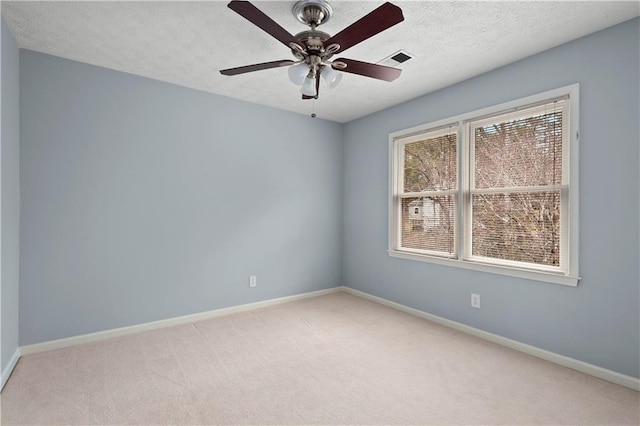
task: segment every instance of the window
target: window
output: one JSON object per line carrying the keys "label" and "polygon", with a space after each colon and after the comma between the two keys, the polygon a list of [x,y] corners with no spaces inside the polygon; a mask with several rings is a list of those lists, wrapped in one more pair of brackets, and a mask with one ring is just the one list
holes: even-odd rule
{"label": "window", "polygon": [[578,86],[574,85],[542,94],[395,133],[390,135],[390,194],[389,253],[393,256],[419,260],[575,286],[578,282],[577,233],[577,122]]}
{"label": "window", "polygon": [[403,139],[401,149],[401,160],[403,172],[399,184],[400,188],[399,199],[401,215],[399,238],[399,246],[408,251],[451,257],[455,255],[455,227],[457,184],[457,125],[422,133]]}

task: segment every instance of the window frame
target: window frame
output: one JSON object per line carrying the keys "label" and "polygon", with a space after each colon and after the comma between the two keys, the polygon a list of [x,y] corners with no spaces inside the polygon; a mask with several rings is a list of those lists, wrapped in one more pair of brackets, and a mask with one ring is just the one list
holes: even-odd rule
{"label": "window frame", "polygon": [[[579,143],[579,84],[574,84],[552,90],[406,129],[389,133],[389,169],[388,214],[388,254],[392,257],[419,261],[563,285],[577,286],[580,279],[578,250],[579,246],[579,217],[578,212],[579,194],[578,153]],[[563,174],[561,204],[562,211],[566,211],[566,217],[561,223],[561,239],[562,251],[561,269],[539,265],[528,266],[523,262],[503,261],[496,259],[475,257],[470,255],[470,241],[471,225],[470,205],[472,191],[470,187],[471,159],[469,128],[470,123],[504,114],[514,113],[563,97],[568,97],[567,106],[569,112],[568,125],[563,131],[567,137],[563,142]],[[402,187],[400,182],[403,159],[401,147],[418,134],[429,133],[457,125],[458,162],[457,190],[444,192],[457,192],[454,237],[454,257],[448,257],[426,253],[422,251],[400,248],[400,236],[401,204],[399,191]]]}

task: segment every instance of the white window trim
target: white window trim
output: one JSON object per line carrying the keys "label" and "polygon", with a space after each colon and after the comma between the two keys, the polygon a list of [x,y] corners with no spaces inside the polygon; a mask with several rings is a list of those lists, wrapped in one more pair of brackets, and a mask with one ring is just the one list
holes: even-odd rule
{"label": "white window trim", "polygon": [[[388,214],[388,254],[392,257],[431,263],[557,284],[577,287],[579,280],[579,216],[578,212],[579,200],[579,181],[578,164],[579,152],[579,84],[574,84],[553,90],[440,120],[407,129],[400,130],[389,134],[389,169]],[[399,227],[397,222],[400,218],[400,203],[395,202],[398,179],[399,162],[397,156],[397,140],[402,139],[404,143],[415,134],[451,125],[457,125],[459,146],[458,153],[458,164],[463,165],[462,159],[468,147],[465,135],[467,121],[476,120],[485,116],[508,112],[529,107],[534,104],[569,95],[569,112],[568,143],[562,148],[569,162],[569,174],[563,178],[563,190],[570,186],[567,209],[566,231],[568,235],[567,272],[563,273],[547,271],[537,265],[535,269],[524,268],[520,263],[506,261],[499,265],[494,258],[491,264],[483,263],[481,258],[471,258],[464,260],[465,241],[458,236],[464,235],[464,207],[467,201],[463,199],[469,193],[460,189],[457,212],[457,224],[454,234],[458,258],[448,258],[405,249],[400,250],[395,247],[398,238]],[[468,167],[458,167],[458,188],[466,180],[465,173],[469,173]]]}

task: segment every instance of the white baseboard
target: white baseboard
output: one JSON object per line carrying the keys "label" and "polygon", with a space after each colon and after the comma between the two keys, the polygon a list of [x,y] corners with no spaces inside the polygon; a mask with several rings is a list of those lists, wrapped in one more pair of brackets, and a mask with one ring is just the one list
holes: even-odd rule
{"label": "white baseboard", "polygon": [[131,326],[113,329],[61,339],[23,346],[19,348],[21,354],[26,355],[48,351],[128,335],[151,330],[200,321],[241,312],[253,310],[304,299],[343,291],[343,287],[335,287],[327,289],[290,296],[218,309],[206,312],[177,317]]}
{"label": "white baseboard", "polygon": [[593,376],[635,390],[640,390],[640,379],[600,367],[562,355],[513,340],[491,333],[457,322],[450,320],[431,314],[357,290],[347,287],[342,287],[343,291],[422,318],[475,336],[525,353]]}
{"label": "white baseboard", "polygon": [[7,382],[13,371],[21,355],[20,349],[16,347],[16,350],[13,355],[8,364],[2,372],[0,379],[0,391],[2,390]]}

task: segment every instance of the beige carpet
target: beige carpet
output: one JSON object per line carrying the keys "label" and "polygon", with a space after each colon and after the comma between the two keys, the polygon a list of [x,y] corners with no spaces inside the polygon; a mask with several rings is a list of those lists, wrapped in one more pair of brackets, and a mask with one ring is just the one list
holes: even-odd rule
{"label": "beige carpet", "polygon": [[2,393],[2,424],[449,424],[640,424],[639,393],[479,339],[345,293],[338,293],[256,311],[23,357]]}

